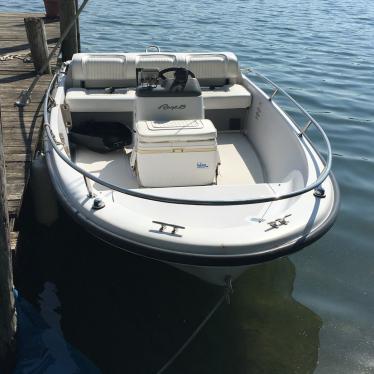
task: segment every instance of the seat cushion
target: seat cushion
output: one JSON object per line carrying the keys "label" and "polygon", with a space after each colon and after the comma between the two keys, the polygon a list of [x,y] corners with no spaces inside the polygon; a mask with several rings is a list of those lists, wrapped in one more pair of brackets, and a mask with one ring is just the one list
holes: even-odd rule
{"label": "seat cushion", "polygon": [[202,88],[202,93],[204,101],[204,107],[206,110],[215,109],[225,109],[246,108],[250,107],[252,99],[251,93],[243,86],[238,84],[234,84],[232,85],[226,85],[221,87],[217,87],[213,89],[206,88]]}
{"label": "seat cushion", "polygon": [[[115,89],[113,93],[106,93],[104,89],[94,89],[72,88],[67,90],[65,101],[69,106],[71,112],[131,112],[134,110],[135,96],[135,89]],[[218,109],[241,109],[250,107],[252,99],[251,93],[244,87],[238,84],[226,85],[221,87],[217,87],[212,90],[208,88],[202,88],[202,94],[205,110]]]}
{"label": "seat cushion", "polygon": [[117,89],[112,93],[106,93],[104,89],[94,89],[72,88],[67,91],[65,101],[69,106],[71,112],[132,112],[134,109],[135,89]]}
{"label": "seat cushion", "polygon": [[155,121],[140,121],[136,123],[136,136],[139,142],[146,143],[182,142],[191,142],[191,147],[194,141],[216,140],[217,132],[212,122],[207,119],[192,119],[190,120]]}
{"label": "seat cushion", "polygon": [[73,55],[71,66],[73,78],[78,81],[103,80],[125,80],[127,77],[127,58],[126,54],[93,54],[82,53]]}

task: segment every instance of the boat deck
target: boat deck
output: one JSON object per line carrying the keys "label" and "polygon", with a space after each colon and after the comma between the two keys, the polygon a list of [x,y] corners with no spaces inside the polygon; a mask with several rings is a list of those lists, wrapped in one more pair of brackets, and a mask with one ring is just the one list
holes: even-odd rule
{"label": "boat deck", "polygon": [[[257,155],[252,145],[246,136],[239,132],[223,132],[218,134],[218,147],[221,163],[217,180],[217,185],[251,185],[264,182],[261,165]],[[82,147],[76,149],[76,162],[78,165],[99,178],[117,186],[130,189],[135,189],[140,188],[137,180],[130,167],[130,158],[131,148],[124,151],[117,151],[101,154]],[[92,186],[99,191],[106,191],[107,188],[96,183]]]}

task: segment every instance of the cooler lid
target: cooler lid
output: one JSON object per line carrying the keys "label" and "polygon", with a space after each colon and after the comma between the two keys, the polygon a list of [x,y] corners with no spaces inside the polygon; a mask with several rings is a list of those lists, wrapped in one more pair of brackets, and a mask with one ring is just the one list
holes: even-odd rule
{"label": "cooler lid", "polygon": [[193,119],[189,120],[156,121],[140,121],[136,123],[136,128],[138,140],[141,142],[152,142],[150,143],[158,142],[199,141],[216,139],[217,135],[216,129],[211,121],[207,119]]}

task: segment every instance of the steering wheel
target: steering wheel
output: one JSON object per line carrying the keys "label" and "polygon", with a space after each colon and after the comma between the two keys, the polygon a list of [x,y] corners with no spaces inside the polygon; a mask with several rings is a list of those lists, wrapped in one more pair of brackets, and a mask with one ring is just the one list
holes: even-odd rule
{"label": "steering wheel", "polygon": [[162,70],[159,72],[159,76],[162,80],[166,80],[165,74],[169,72],[175,72],[174,78],[175,77],[175,82],[186,82],[188,78],[188,76],[190,76],[195,79],[195,75],[190,70],[180,67],[171,67]]}

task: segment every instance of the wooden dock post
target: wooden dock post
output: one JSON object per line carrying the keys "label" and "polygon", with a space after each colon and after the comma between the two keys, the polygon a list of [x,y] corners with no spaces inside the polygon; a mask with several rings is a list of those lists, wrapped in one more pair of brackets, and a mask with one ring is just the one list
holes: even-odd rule
{"label": "wooden dock post", "polygon": [[[78,33],[78,25],[76,21],[68,34],[65,39],[62,43],[61,52],[62,50],[62,60],[64,61],[72,59],[73,54],[79,52]],[[76,0],[60,0],[60,30],[61,36],[68,26],[71,21],[75,16],[77,11],[76,6]]]}
{"label": "wooden dock post", "polygon": [[[48,56],[48,48],[45,29],[44,22],[42,18],[34,17],[24,18],[25,27],[27,36],[30,46],[31,53],[35,69],[39,73],[43,65],[47,62]],[[43,73],[47,74],[51,73],[50,65],[48,63],[48,66]]]}
{"label": "wooden dock post", "polygon": [[[81,48],[80,31],[80,26],[79,17],[78,17],[76,22],[77,34],[77,45],[78,49],[77,52],[81,53]],[[75,0],[75,4],[76,10],[76,12],[79,8],[78,0]]]}
{"label": "wooden dock post", "polygon": [[16,318],[15,309],[15,303],[13,291],[13,286],[12,265],[10,245],[9,219],[6,189],[5,162],[4,157],[3,140],[1,120],[1,107],[0,110],[0,372],[10,372],[14,357],[15,349]]}

